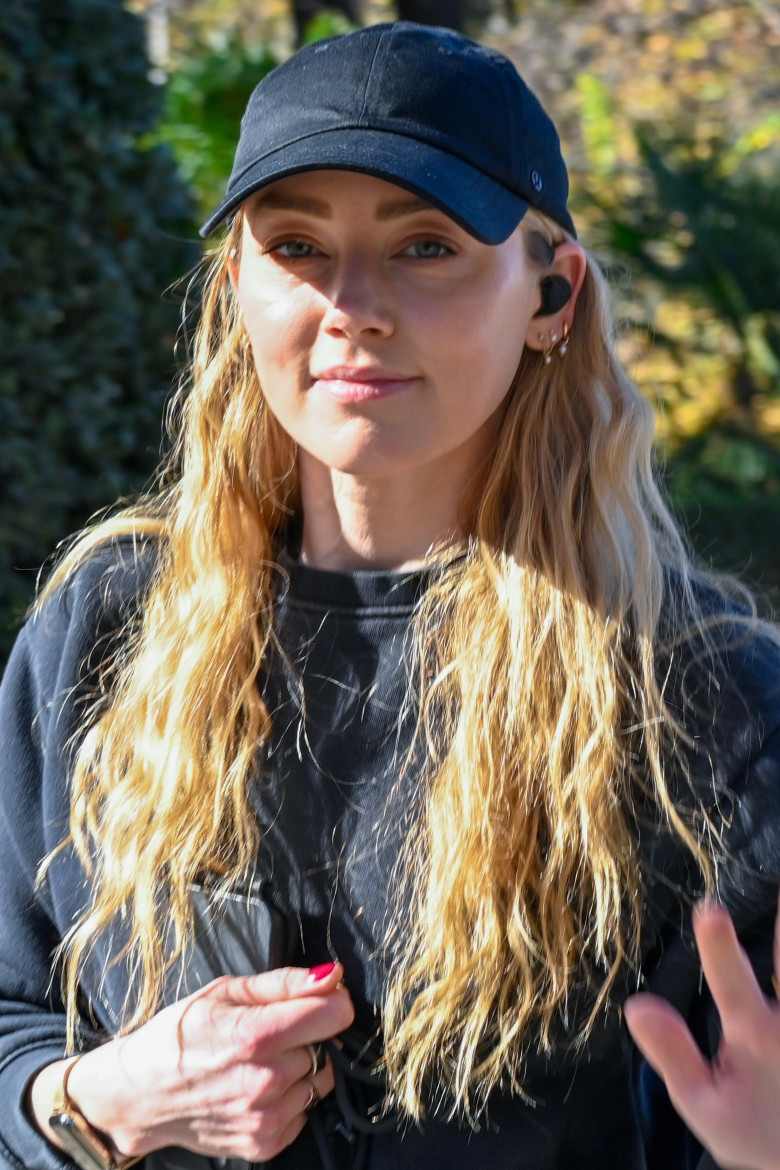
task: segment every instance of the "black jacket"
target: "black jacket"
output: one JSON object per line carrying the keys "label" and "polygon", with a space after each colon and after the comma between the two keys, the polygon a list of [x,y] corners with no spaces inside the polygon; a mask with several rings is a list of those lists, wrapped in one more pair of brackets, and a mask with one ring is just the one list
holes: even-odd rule
{"label": "black jacket", "polygon": [[[377,946],[386,922],[392,867],[410,807],[396,770],[410,732],[399,712],[407,683],[409,618],[426,574],[327,573],[288,564],[289,586],[280,591],[275,620],[281,644],[304,678],[306,719],[295,674],[277,660],[262,683],[274,720],[272,745],[258,772],[257,813],[269,827],[258,863],[257,885],[249,898],[237,898],[220,922],[216,951],[202,948],[186,974],[191,988],[221,969],[247,974],[267,961],[269,897],[276,905],[273,962],[288,961],[310,966],[337,954],[344,964],[361,1035],[376,1032],[385,969]],[[0,1165],[18,1170],[59,1170],[70,1165],[32,1127],[21,1108],[25,1087],[38,1068],[64,1054],[65,1026],[56,978],[51,980],[52,953],[88,898],[84,877],[72,852],[59,854],[42,889],[34,885],[39,861],[67,835],[68,764],[107,649],[142,596],[154,563],[155,547],[124,540],[98,551],[20,634],[0,694]],[[335,1166],[351,1169],[359,1144],[368,1168],[542,1170],[597,1166],[602,1170],[701,1170],[712,1165],[671,1109],[662,1086],[636,1056],[615,1006],[605,1013],[585,1052],[575,1056],[563,1039],[553,1058],[529,1057],[526,1100],[495,1095],[486,1125],[477,1133],[434,1116],[421,1130],[396,1128],[366,1140],[339,1119],[332,1103],[275,1162],[275,1170],[317,1167],[322,1131]],[[735,633],[716,674],[699,666],[690,652],[672,664],[670,697],[692,738],[687,764],[699,793],[726,816],[729,860],[720,873],[722,893],[765,987],[771,986],[773,925],[780,865],[780,652],[769,639]],[[706,1052],[717,1048],[718,1024],[692,945],[688,910],[697,886],[684,852],[668,833],[638,823],[647,881],[643,975],[647,989],[666,996],[682,1011]],[[96,1027],[83,1026],[89,1045],[116,1031],[127,992],[126,972],[107,965],[111,943],[101,944],[82,984]],[[148,1157],[148,1170],[177,1163],[174,1154]],[[614,1000],[634,989],[627,976]]]}

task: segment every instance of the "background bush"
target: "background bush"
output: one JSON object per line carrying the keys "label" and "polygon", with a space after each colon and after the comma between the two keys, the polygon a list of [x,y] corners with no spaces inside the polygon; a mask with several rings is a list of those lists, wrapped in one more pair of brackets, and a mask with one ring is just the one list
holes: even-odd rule
{"label": "background bush", "polygon": [[179,314],[176,296],[162,293],[200,257],[190,198],[167,147],[142,148],[138,139],[155,125],[161,109],[161,92],[148,82],[143,23],[116,0],[1,0],[0,21],[0,331],[0,661],[33,594],[36,572],[60,539],[83,525],[95,510],[143,486],[158,460],[164,399],[175,375],[174,344]]}

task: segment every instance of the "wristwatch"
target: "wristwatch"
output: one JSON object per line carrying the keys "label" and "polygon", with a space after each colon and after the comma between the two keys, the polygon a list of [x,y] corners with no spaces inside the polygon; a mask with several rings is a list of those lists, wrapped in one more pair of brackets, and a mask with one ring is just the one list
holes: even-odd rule
{"label": "wristwatch", "polygon": [[92,1127],[71,1099],[68,1092],[68,1079],[75,1065],[86,1053],[82,1053],[71,1060],[64,1069],[61,1081],[55,1093],[52,1114],[49,1119],[49,1124],[70,1157],[83,1170],[126,1170],[143,1159],[137,1157],[117,1159],[108,1138]]}

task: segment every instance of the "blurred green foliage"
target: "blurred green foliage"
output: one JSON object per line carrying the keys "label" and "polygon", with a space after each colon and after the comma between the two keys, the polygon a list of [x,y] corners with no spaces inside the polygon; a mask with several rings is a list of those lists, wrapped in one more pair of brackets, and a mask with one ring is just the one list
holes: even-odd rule
{"label": "blurred green foliage", "polygon": [[166,88],[163,112],[159,124],[146,140],[150,145],[164,143],[170,147],[178,163],[180,174],[193,191],[201,215],[205,218],[222,199],[231,168],[242,115],[250,95],[257,84],[278,62],[265,45],[245,45],[236,34],[217,39],[211,44],[194,43],[172,73]]}
{"label": "blurred green foliage", "polygon": [[306,26],[302,40],[303,44],[313,43],[331,36],[343,35],[354,30],[355,26],[344,13],[334,10],[325,8],[312,18]]}
{"label": "blurred green foliage", "polygon": [[198,259],[190,199],[167,148],[140,149],[137,138],[151,129],[159,115],[161,94],[148,81],[143,25],[115,0],[4,0],[0,8],[0,282],[1,293],[0,346],[0,659],[33,594],[36,572],[62,538],[83,525],[95,510],[143,486],[158,461],[163,403],[175,373],[174,344],[180,309],[165,289]]}
{"label": "blurred green foliage", "polygon": [[[213,33],[206,41],[194,33],[177,53],[166,89],[162,116],[154,131],[145,140],[148,145],[168,144],[173,153],[182,177],[190,186],[202,217],[206,217],[222,199],[231,169],[242,115],[252,91],[259,82],[281,60],[265,43],[246,38],[240,31],[228,27],[223,33]],[[303,41],[307,43],[348,32],[354,27],[342,13],[324,9],[314,17],[306,28]]]}
{"label": "blurred green foliage", "polygon": [[780,600],[780,165],[780,15],[774,7],[746,2],[723,4],[713,0],[625,0],[619,6],[606,1],[592,5],[602,13],[602,24],[585,17],[576,28],[574,99],[569,103],[568,135],[580,154],[575,167],[576,210],[587,240],[623,277],[617,281],[617,301],[625,322],[620,354],[656,410],[671,500],[688,525],[696,550],[718,567],[742,573]]}
{"label": "blurred green foliage", "polygon": [[[690,159],[672,166],[657,142],[641,140],[642,157],[653,179],[652,198],[626,210],[639,247],[627,251],[640,274],[666,286],[667,296],[697,304],[702,330],[689,359],[691,372],[703,363],[701,387],[690,383],[681,400],[689,409],[701,401],[700,425],[688,433],[666,429],[669,454],[668,484],[673,498],[683,511],[698,549],[722,567],[745,572],[767,586],[780,586],[780,446],[771,418],[780,397],[780,252],[778,230],[780,174],[761,174],[762,150],[746,153],[738,169],[727,167],[730,151],[726,144],[709,159]],[[679,339],[659,322],[653,333],[656,352],[679,350]],[[711,414],[707,415],[706,363],[718,359],[717,393]],[[666,242],[668,255],[656,245]]]}

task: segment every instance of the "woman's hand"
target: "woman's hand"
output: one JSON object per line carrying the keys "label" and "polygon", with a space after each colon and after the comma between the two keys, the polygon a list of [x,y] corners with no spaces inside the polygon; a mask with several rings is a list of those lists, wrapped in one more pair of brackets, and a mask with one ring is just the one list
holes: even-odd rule
{"label": "woman's hand", "polygon": [[[344,971],[337,963],[332,970],[283,968],[251,977],[225,977],[164,1010],[140,1028],[89,1053],[73,1067],[68,1084],[70,1097],[92,1126],[105,1133],[123,1156],[139,1156],[172,1144],[215,1157],[238,1157],[254,1163],[269,1160],[294,1140],[306,1123],[306,1110],[315,1094],[320,1098],[332,1090],[334,1077],[329,1063],[313,1076],[311,1046],[334,1036],[349,1026],[355,1013],[347,990],[339,984]],[[35,1083],[32,1090],[33,1109],[40,1123]]]}
{"label": "woman's hand", "polygon": [[[738,941],[732,920],[724,909],[713,904],[698,906],[694,912],[694,930],[705,977],[720,1015],[723,1036],[714,1062],[705,1060],[681,1015],[665,1001],[645,993],[631,997],[625,1005],[625,1018],[633,1039],[656,1072],[664,1079],[672,1103],[695,1135],[724,1170],[778,1170],[780,1166],[780,1005],[763,995],[749,961]],[[775,972],[780,971],[780,914],[775,935]]]}

